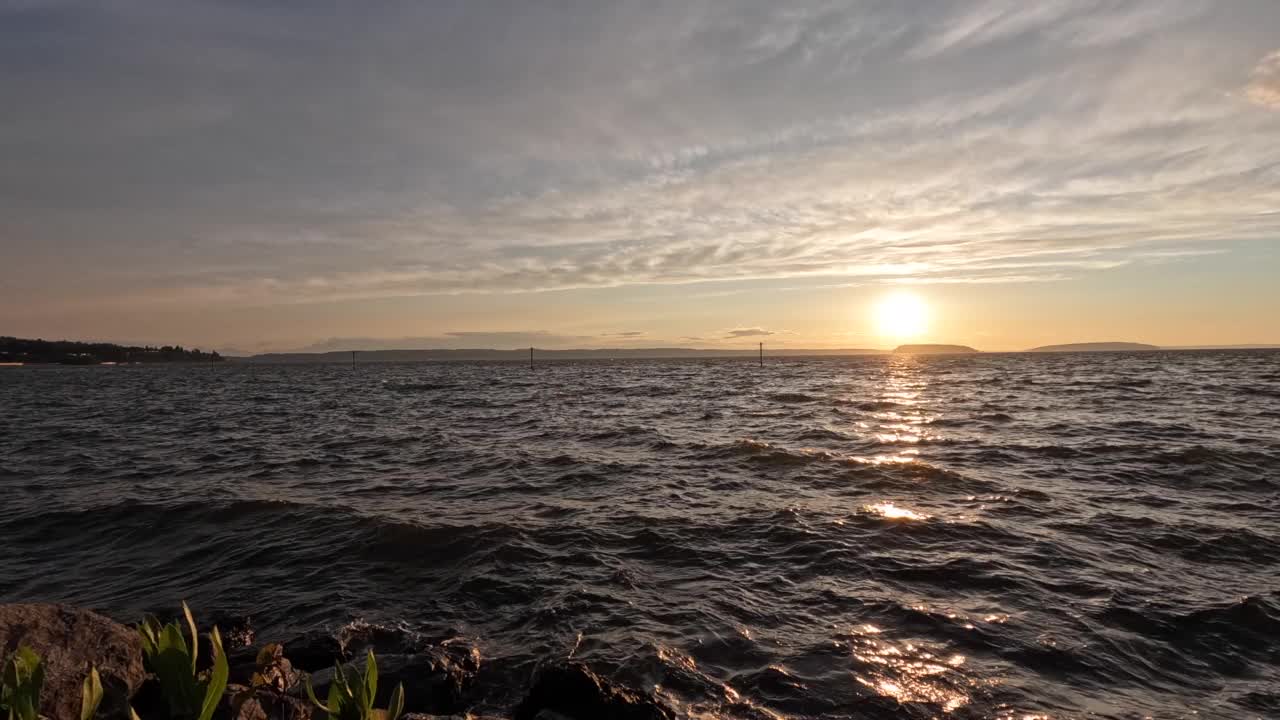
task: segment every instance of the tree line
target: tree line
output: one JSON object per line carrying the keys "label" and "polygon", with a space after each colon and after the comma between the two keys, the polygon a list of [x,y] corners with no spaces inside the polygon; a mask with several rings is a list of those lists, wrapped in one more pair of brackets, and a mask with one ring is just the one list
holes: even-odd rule
{"label": "tree line", "polygon": [[109,343],[98,343],[61,340],[53,341],[0,336],[0,363],[40,363],[88,365],[112,362],[119,363],[221,362],[224,358],[217,351],[205,352],[198,348],[187,349],[180,345],[149,346],[127,346]]}

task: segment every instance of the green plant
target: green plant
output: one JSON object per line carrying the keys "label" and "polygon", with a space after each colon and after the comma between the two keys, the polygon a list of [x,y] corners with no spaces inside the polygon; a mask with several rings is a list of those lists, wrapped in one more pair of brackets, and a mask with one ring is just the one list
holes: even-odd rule
{"label": "green plant", "polygon": [[90,672],[83,684],[82,689],[81,720],[91,720],[96,713],[103,696],[103,690],[100,677],[95,667],[91,667]]}
{"label": "green plant", "polygon": [[0,710],[4,711],[8,720],[39,720],[39,698],[44,678],[44,669],[40,656],[29,647],[20,646],[11,658],[5,663],[0,681]]}
{"label": "green plant", "polygon": [[138,627],[147,669],[156,676],[172,717],[184,720],[210,720],[226,687],[229,671],[219,632],[215,626],[208,635],[212,648],[213,667],[202,672],[197,669],[198,649],[198,632],[190,609],[184,601],[182,607],[190,633],[191,642],[189,647],[177,623],[162,625],[155,617],[149,617]]}
{"label": "green plant", "polygon": [[374,654],[371,649],[368,653],[363,676],[354,671],[347,675],[340,664],[335,666],[335,674],[330,686],[326,705],[317,699],[309,676],[306,680],[306,692],[312,703],[327,714],[329,720],[370,720],[377,717],[383,720],[397,720],[403,710],[404,700],[403,684],[398,684],[390,699],[389,707],[385,711],[373,709],[377,686],[378,672]]}

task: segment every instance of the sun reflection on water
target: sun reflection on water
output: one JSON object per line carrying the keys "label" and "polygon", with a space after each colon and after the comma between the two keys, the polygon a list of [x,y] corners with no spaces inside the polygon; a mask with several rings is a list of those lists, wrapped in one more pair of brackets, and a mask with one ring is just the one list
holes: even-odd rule
{"label": "sun reflection on water", "polygon": [[875,637],[858,634],[852,656],[869,667],[863,672],[855,674],[856,680],[880,695],[893,698],[900,702],[924,702],[936,704],[949,713],[967,704],[972,700],[968,694],[947,678],[966,662],[965,656],[957,654],[944,659],[912,643],[897,644]]}
{"label": "sun reflection on water", "polygon": [[925,520],[932,516],[903,507],[900,507],[888,502],[883,502],[864,506],[864,510],[870,513],[875,514],[887,519],[898,520]]}
{"label": "sun reflection on water", "polygon": [[928,388],[928,382],[912,361],[893,362],[887,367],[883,376],[883,386],[876,397],[875,403],[868,406],[870,422],[860,421],[856,424],[879,443],[889,445],[917,445],[932,436],[926,429],[934,417],[925,414],[923,395]]}

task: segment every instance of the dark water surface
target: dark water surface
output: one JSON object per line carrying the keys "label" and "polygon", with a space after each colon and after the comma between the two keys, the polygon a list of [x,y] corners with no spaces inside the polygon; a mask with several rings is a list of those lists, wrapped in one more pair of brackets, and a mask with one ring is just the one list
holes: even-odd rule
{"label": "dark water surface", "polygon": [[62,599],[125,618],[187,598],[199,613],[249,612],[264,637],[362,620],[432,633],[454,629],[478,642],[490,673],[479,708],[503,708],[522,689],[535,662],[570,654],[619,679],[660,693],[696,717],[1280,718],[1280,352],[1252,351],[1113,354],[775,360],[760,368],[741,360],[546,364],[533,371],[515,364],[17,369],[0,370],[0,601]]}

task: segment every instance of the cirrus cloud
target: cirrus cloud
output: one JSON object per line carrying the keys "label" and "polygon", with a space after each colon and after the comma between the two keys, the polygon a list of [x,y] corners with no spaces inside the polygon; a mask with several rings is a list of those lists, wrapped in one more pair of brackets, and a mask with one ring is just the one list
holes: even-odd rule
{"label": "cirrus cloud", "polygon": [[1280,51],[1276,51],[1265,57],[1253,71],[1246,92],[1251,101],[1259,105],[1276,109],[1280,109]]}
{"label": "cirrus cloud", "polygon": [[1274,36],[1280,8],[1273,0],[1240,0],[1229,8],[1201,0],[1136,0],[1122,5],[1064,0],[837,4],[822,2],[608,0],[576,8],[505,2],[326,5],[141,0],[109,4],[64,0],[0,5],[0,85],[8,102],[0,126],[0,239],[9,261],[0,266],[0,315],[22,313],[27,302],[55,308],[258,306],[428,295],[452,296],[785,279],[799,284],[1048,282],[1213,247],[1225,240],[1273,239],[1280,230],[1280,114],[1254,112],[1240,102],[1241,68],[1255,67],[1246,97],[1276,107]]}

